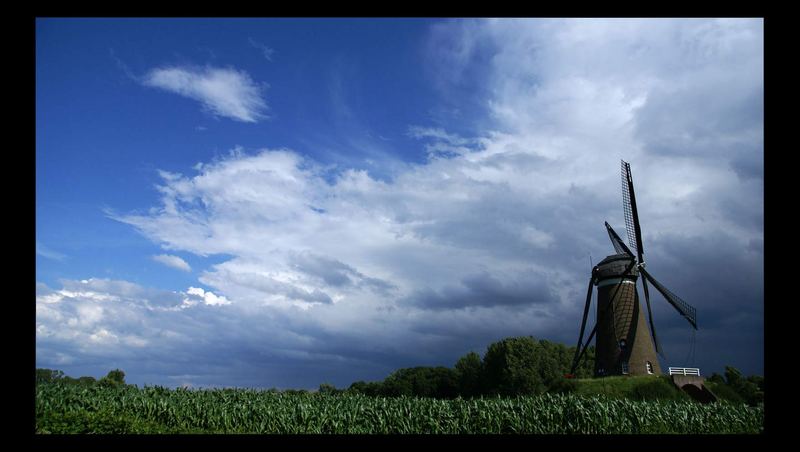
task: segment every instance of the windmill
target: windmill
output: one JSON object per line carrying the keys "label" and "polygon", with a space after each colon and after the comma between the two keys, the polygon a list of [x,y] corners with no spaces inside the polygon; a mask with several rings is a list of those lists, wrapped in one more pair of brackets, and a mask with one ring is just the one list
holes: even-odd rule
{"label": "windmill", "polygon": [[[593,337],[597,335],[595,351],[595,376],[628,374],[633,375],[661,374],[656,354],[664,355],[657,337],[651,309],[648,282],[652,284],[675,309],[696,329],[696,310],[661,284],[645,269],[644,252],[632,177],[629,163],[622,161],[622,186],[624,213],[628,242],[627,246],[606,221],[606,228],[616,253],[607,257],[593,267],[589,283],[577,347],[570,374],[573,374]],[[598,297],[596,323],[584,345],[583,338],[591,302],[593,286],[597,286]],[[636,284],[640,273],[647,310],[647,323],[640,304]],[[650,335],[646,334],[648,322]]]}

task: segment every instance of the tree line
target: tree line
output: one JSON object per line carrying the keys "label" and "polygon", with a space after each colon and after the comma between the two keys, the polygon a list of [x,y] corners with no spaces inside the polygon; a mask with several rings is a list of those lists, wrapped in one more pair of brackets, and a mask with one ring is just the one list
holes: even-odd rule
{"label": "tree line", "polygon": [[[547,392],[571,392],[578,383],[564,377],[570,370],[575,352],[574,347],[526,336],[507,338],[489,345],[482,359],[477,352],[470,352],[458,359],[453,368],[443,367],[421,367],[405,368],[395,371],[382,381],[372,382],[356,381],[346,391],[374,396],[411,396],[441,398],[492,396],[509,396],[541,394]],[[574,378],[588,378],[593,375],[594,347],[588,347],[585,358],[575,372]],[[323,384],[320,388],[320,392],[335,392],[331,385]]]}
{"label": "tree line", "polygon": [[[530,336],[507,338],[489,345],[483,357],[475,352],[470,352],[459,358],[452,368],[442,366],[402,368],[395,371],[382,381],[356,381],[346,389],[339,389],[328,383],[320,384],[318,392],[322,394],[352,393],[382,397],[410,396],[449,399],[460,397],[503,396],[534,395],[548,392],[563,393],[575,391],[578,385],[577,378],[592,378],[595,350],[593,346],[588,347],[584,358],[571,378],[564,378],[570,370],[576,348],[545,340],[537,340]],[[705,381],[711,389],[719,398],[735,402],[742,402],[754,406],[763,403],[765,386],[764,376],[755,375],[746,377],[736,368],[726,366],[724,376],[714,373]],[[119,369],[114,369],[98,380],[90,376],[75,378],[67,376],[60,370],[36,369],[36,384],[55,382],[74,385],[117,387],[125,386],[125,373]],[[305,393],[309,391],[289,389],[281,392],[294,393]]]}
{"label": "tree line", "polygon": [[751,406],[756,406],[763,403],[764,399],[765,383],[764,377],[759,375],[753,375],[746,377],[737,369],[730,366],[726,366],[724,376],[714,372],[707,380],[711,389],[718,397],[735,402],[744,402]]}
{"label": "tree line", "polygon": [[[371,382],[357,381],[345,390],[339,390],[328,384],[320,385],[320,392],[330,393],[347,392],[386,397],[407,395],[411,396],[439,398],[534,395],[549,392],[565,393],[575,391],[579,383],[574,379],[594,377],[595,348],[591,346],[587,348],[586,354],[572,378],[565,378],[571,367],[576,348],[528,336],[508,338],[489,345],[483,357],[472,351],[458,359],[453,368],[441,367],[418,367],[399,369],[382,381]],[[726,366],[724,376],[714,373],[707,380],[707,384],[719,398],[736,403],[746,403],[751,406],[756,406],[764,402],[765,377],[757,375],[746,377],[734,367]],[[640,385],[633,391],[638,398],[668,398],[666,392],[673,391],[666,375],[663,381]]]}
{"label": "tree line", "polygon": [[74,378],[66,375],[60,370],[55,370],[43,368],[36,368],[36,384],[49,383],[58,383],[70,385],[92,386],[97,385],[104,387],[119,387],[126,386],[125,379],[125,375],[124,371],[117,369],[109,371],[107,375],[97,380],[93,377],[89,376],[82,376],[78,378]]}

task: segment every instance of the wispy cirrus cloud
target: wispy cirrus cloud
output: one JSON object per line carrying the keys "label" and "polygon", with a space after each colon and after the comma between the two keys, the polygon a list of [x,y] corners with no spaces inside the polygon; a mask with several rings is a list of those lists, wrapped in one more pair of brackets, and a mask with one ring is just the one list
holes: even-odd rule
{"label": "wispy cirrus cloud", "polygon": [[46,258],[61,261],[65,259],[66,255],[55,251],[49,248],[40,242],[38,240],[36,243],[36,252],[37,254]]}
{"label": "wispy cirrus cloud", "polygon": [[153,69],[140,79],[144,85],[161,89],[198,101],[213,115],[220,116],[243,122],[254,123],[267,118],[266,113],[268,107],[263,97],[263,88],[253,80],[247,72],[229,68],[206,67],[201,69],[190,67],[169,66]]}
{"label": "wispy cirrus cloud", "polygon": [[272,62],[272,55],[274,54],[274,50],[266,45],[251,38],[248,38],[249,43],[254,47],[260,50],[265,59]]}
{"label": "wispy cirrus cloud", "polygon": [[152,256],[152,259],[157,262],[176,269],[187,272],[191,272],[191,267],[186,261],[179,257],[172,255],[163,254]]}

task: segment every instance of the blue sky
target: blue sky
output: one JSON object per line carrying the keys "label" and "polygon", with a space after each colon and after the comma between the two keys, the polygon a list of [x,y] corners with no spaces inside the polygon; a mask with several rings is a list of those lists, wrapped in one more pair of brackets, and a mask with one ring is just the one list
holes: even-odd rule
{"label": "blue sky", "polygon": [[[612,252],[602,222],[609,221],[624,237],[618,160],[631,161],[650,272],[698,310],[697,365],[709,374],[731,364],[748,373],[763,373],[763,21],[755,20],[147,19],[38,19],[36,27],[36,108],[37,366],[62,369],[69,375],[99,375],[120,366],[134,383],[205,386],[315,387],[326,380],[343,387],[356,380],[381,379],[398,366],[452,365],[459,356],[507,336],[528,335],[572,344],[577,336],[591,254],[595,263]],[[661,298],[654,301],[656,324],[670,365],[683,365],[692,331]]]}
{"label": "blue sky", "polygon": [[[37,265],[42,280],[52,283],[59,277],[77,278],[86,273],[132,278],[143,283],[168,283],[171,278],[148,272],[146,250],[154,246],[130,229],[108,221],[99,206],[124,211],[140,208],[158,200],[152,185],[158,180],[156,170],[179,171],[227,153],[235,145],[251,150],[267,146],[300,149],[324,163],[335,163],[345,158],[350,165],[368,166],[379,177],[386,171],[378,164],[364,164],[364,155],[421,162],[426,154],[407,134],[407,125],[420,115],[430,116],[432,91],[413,64],[421,57],[420,41],[426,22],[417,20],[334,21],[324,20],[243,20],[40,19],[37,24],[37,208],[38,239],[44,243],[61,243],[70,254],[86,250],[94,258],[65,261],[56,275]],[[215,67],[246,71],[262,89],[269,118],[254,125],[202,111],[195,101],[144,87],[136,79],[155,67],[175,65],[198,68]],[[58,228],[42,228],[57,221]],[[281,48],[266,54],[264,49]]]}

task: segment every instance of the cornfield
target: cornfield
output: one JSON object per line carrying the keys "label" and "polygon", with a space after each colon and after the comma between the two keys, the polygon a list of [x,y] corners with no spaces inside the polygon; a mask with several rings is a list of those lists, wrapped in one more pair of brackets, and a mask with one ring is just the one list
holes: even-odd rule
{"label": "cornfield", "polygon": [[36,389],[36,433],[151,433],[386,434],[422,433],[437,434],[492,434],[497,433],[588,434],[671,433],[681,434],[732,433],[759,433],[763,431],[763,409],[725,403],[704,405],[685,401],[633,401],[560,394],[521,397],[442,400],[404,397],[392,398],[375,398],[361,395],[309,393],[297,394],[241,389],[192,390],[155,387],[138,388],[131,386],[118,388],[86,387],[57,384],[41,384]]}

